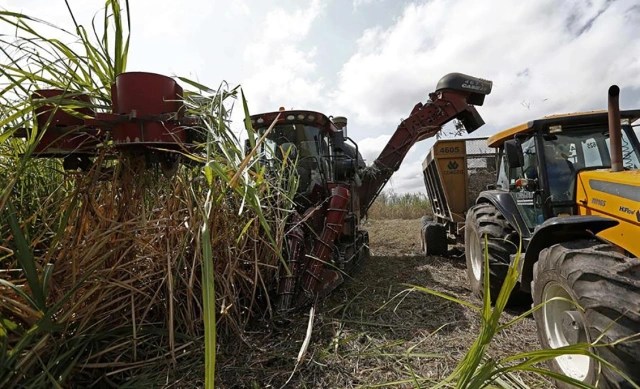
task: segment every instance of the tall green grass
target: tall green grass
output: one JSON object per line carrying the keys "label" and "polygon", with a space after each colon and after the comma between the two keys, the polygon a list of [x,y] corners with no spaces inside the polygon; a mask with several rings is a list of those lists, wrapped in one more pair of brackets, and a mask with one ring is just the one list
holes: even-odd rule
{"label": "tall green grass", "polygon": [[[158,386],[189,377],[191,385],[211,387],[215,385],[216,339],[238,336],[251,319],[269,316],[284,233],[284,220],[290,207],[295,181],[266,174],[255,152],[245,156],[243,147],[230,128],[230,101],[238,97],[238,88],[209,88],[184,78],[180,79],[188,88],[184,96],[187,115],[197,118],[195,128],[205,139],[199,149],[181,156],[185,163],[170,178],[140,155],[115,153],[108,142],[97,149],[96,162],[88,172],[64,171],[60,159],[33,158],[33,152],[46,128],[38,128],[33,112],[42,102],[29,99],[35,89],[54,88],[68,91],[61,98],[45,100],[46,104],[79,116],[78,109],[88,106],[98,112],[110,109],[109,89],[116,76],[127,68],[130,21],[127,2],[107,0],[102,22],[91,26],[90,32],[72,15],[75,32],[59,31],[73,42],[68,44],[40,33],[40,28],[52,26],[46,22],[8,11],[0,11],[0,22],[12,25],[18,34],[0,41],[8,60],[1,64],[0,173],[3,184],[0,194],[0,358],[0,386],[53,387],[97,385],[110,386]],[[83,105],[69,98],[79,92],[91,96],[91,102]],[[255,148],[258,142],[248,120],[248,135]],[[26,140],[12,136],[26,127]]]}

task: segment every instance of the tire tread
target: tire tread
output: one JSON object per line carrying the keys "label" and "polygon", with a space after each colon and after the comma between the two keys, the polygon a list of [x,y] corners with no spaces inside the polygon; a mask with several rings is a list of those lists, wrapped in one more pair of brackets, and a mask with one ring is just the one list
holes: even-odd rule
{"label": "tire tread", "polygon": [[[568,286],[577,295],[577,301],[584,310],[587,330],[592,341],[600,338],[602,343],[611,345],[594,348],[597,353],[640,384],[640,341],[612,344],[619,340],[640,335],[640,261],[636,258],[630,258],[616,251],[614,247],[593,239],[574,241],[557,244],[543,250],[534,266],[534,278],[531,286],[535,304],[541,304],[542,288],[540,279],[549,278],[545,274],[555,273],[565,280]],[[626,388],[632,386],[612,369],[602,366],[602,387],[613,388]],[[543,320],[539,312],[535,320]],[[543,334],[540,333],[540,339],[544,346]]]}

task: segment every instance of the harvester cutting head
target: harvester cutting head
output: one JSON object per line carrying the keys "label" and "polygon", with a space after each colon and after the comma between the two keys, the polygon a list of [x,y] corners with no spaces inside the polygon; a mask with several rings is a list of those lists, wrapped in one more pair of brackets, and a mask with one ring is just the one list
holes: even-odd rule
{"label": "harvester cutting head", "polygon": [[90,157],[95,154],[96,147],[100,142],[99,130],[91,130],[84,128],[84,117],[90,117],[94,115],[89,96],[85,94],[70,93],[57,89],[35,90],[31,97],[34,107],[35,120],[38,131],[42,131],[39,142],[35,146],[33,153],[36,157],[46,157],[50,158],[61,157],[65,159],[65,168],[74,169],[80,167],[86,170],[90,165]]}
{"label": "harvester cutting head", "polygon": [[175,147],[186,142],[186,131],[180,120],[184,117],[184,107],[182,99],[183,90],[177,82],[171,78],[159,74],[136,72],[119,74],[111,88],[112,102],[112,113],[98,113],[91,123],[111,129],[111,137],[117,148],[144,147]]}
{"label": "harvester cutting head", "polygon": [[[65,159],[65,168],[87,168],[90,164],[89,157],[94,156],[99,149],[112,141],[115,152],[152,153],[159,155],[192,148],[190,133],[194,131],[191,127],[196,121],[184,116],[183,90],[177,82],[171,78],[158,74],[139,72],[132,72],[119,74],[111,88],[111,112],[96,112],[96,106],[87,95],[63,90],[38,90],[32,96],[36,121],[36,130],[40,140],[36,146],[33,155],[37,157]],[[160,156],[161,162],[167,158]],[[26,131],[17,136],[25,135]]]}

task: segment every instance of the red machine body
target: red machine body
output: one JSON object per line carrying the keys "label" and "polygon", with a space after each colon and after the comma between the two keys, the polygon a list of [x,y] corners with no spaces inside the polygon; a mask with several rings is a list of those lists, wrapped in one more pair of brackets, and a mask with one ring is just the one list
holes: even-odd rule
{"label": "red machine body", "polygon": [[[167,154],[167,150],[190,150],[188,131],[193,131],[194,120],[184,117],[183,88],[172,78],[159,74],[140,72],[131,72],[119,74],[111,88],[111,112],[95,112],[90,97],[73,91],[53,90],[38,90],[32,96],[39,140],[33,152],[34,157],[65,158],[65,168],[75,169],[79,167],[86,171],[91,165],[90,157],[96,154],[98,148],[103,147],[107,141],[112,141],[116,151],[153,152]],[[16,136],[26,136],[25,130]]]}
{"label": "red machine body", "polygon": [[[35,156],[51,156],[66,155],[72,153],[93,153],[99,141],[97,137],[96,131],[90,132],[83,130],[84,121],[82,117],[90,117],[94,115],[93,109],[90,108],[90,97],[83,94],[65,94],[65,91],[57,89],[46,89],[44,90],[36,90],[31,97],[36,104],[34,109],[39,130],[47,129],[41,136],[39,141],[34,150]],[[64,110],[62,106],[78,104],[73,114]]]}
{"label": "red machine body", "polygon": [[360,226],[360,221],[393,174],[399,168],[407,153],[415,143],[435,135],[443,125],[454,119],[460,120],[469,133],[485,124],[473,105],[483,105],[484,96],[491,92],[492,82],[453,72],[442,78],[426,103],[417,103],[408,117],[402,121],[381,153],[371,166],[366,166],[355,143],[345,136],[346,118],[330,118],[318,112],[296,110],[264,113],[252,116],[252,125],[267,138],[262,150],[266,157],[286,154],[297,159],[296,170],[300,184],[295,198],[296,210],[291,216],[287,236],[286,257],[290,265],[282,269],[278,292],[279,297],[277,307],[281,310],[296,308],[326,294],[342,282],[342,274],[350,271],[359,261],[368,256],[368,235]]}
{"label": "red machine body", "polygon": [[[183,90],[175,80],[169,77],[152,73],[133,72],[120,74],[111,89],[112,93],[112,115],[98,115],[95,119],[105,121],[112,121],[111,137],[118,147],[147,145],[145,146],[168,146],[186,143],[186,131],[180,120],[184,117]],[[128,120],[118,120],[124,118]]]}

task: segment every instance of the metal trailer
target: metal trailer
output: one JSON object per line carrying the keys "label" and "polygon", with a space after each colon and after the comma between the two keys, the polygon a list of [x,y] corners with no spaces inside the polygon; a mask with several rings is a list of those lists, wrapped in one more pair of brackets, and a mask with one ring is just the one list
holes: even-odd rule
{"label": "metal trailer", "polygon": [[488,147],[487,138],[467,138],[465,139],[442,139],[437,141],[430,150],[422,165],[424,182],[434,215],[433,220],[424,219],[421,233],[422,249],[426,255],[445,255],[448,251],[448,244],[450,240],[456,241],[464,236],[465,213],[473,205],[480,192],[487,189],[487,186],[496,182],[496,149]]}

